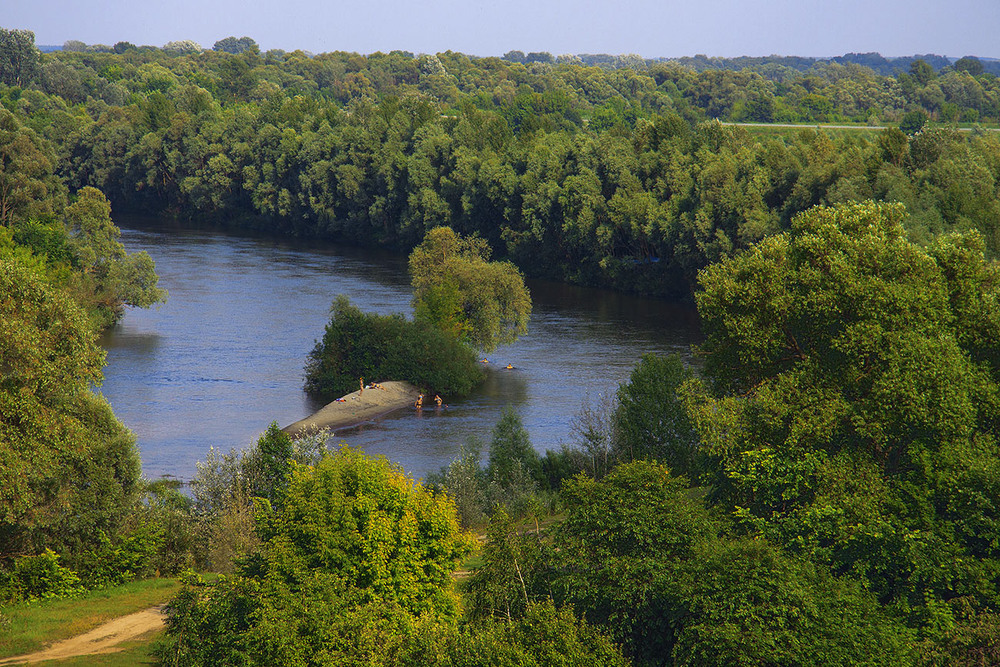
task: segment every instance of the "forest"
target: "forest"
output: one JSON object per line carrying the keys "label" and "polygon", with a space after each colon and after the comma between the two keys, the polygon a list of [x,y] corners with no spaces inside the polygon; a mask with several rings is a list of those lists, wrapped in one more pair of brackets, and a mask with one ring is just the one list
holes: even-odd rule
{"label": "forest", "polygon": [[[418,665],[983,665],[1000,663],[1000,264],[1000,135],[1000,84],[979,59],[912,58],[894,69],[876,60],[727,62],[704,58],[664,62],[510,53],[502,59],[457,54],[261,52],[250,38],[226,38],[208,50],[186,41],[158,47],[68,45],[42,55],[29,32],[0,29],[0,600],[8,608],[156,575],[181,578],[156,655],[163,665]],[[419,313],[441,326],[436,333],[403,333],[403,319],[366,320],[344,300],[334,309],[336,315],[391,337],[448,335],[479,351],[522,329],[531,300],[516,298],[508,329],[489,330],[456,317],[457,282],[441,290],[420,267],[435,239],[463,245],[466,275],[486,276],[478,261],[501,259],[504,276],[528,275],[694,301],[705,333],[697,372],[676,357],[644,356],[608,408],[582,410],[572,445],[542,454],[533,448],[515,410],[505,412],[488,443],[476,443],[438,474],[416,481],[387,460],[327,445],[324,432],[293,441],[273,424],[255,444],[226,452],[209,448],[190,492],[143,478],[134,438],[96,394],[104,356],[95,337],[125,312],[164,300],[149,256],[124,252],[111,213],[162,215],[240,230],[341,240],[410,252]],[[747,122],[807,124],[799,128],[740,126]],[[849,129],[817,129],[816,122],[857,125]]]}
{"label": "forest", "polygon": [[[795,215],[815,205],[870,199],[905,203],[912,237],[925,240],[940,232],[976,229],[997,251],[997,136],[978,125],[959,132],[958,121],[999,122],[1000,88],[994,75],[961,62],[936,70],[921,59],[893,77],[854,64],[818,63],[804,72],[761,73],[755,70],[694,69],[671,63],[611,67],[569,62],[521,62],[448,53],[415,57],[399,52],[365,55],[241,51],[136,48],[120,43],[109,52],[66,50],[28,58],[5,55],[0,102],[32,150],[15,158],[30,163],[31,182],[57,176],[71,190],[95,186],[113,202],[117,213],[160,214],[275,233],[334,238],[410,251],[434,225],[485,238],[497,257],[509,258],[530,276],[667,296],[689,296],[698,270],[787,227]],[[858,122],[859,131],[826,132],[807,127],[768,134],[715,121]],[[893,130],[865,130],[870,122],[892,124]]]}

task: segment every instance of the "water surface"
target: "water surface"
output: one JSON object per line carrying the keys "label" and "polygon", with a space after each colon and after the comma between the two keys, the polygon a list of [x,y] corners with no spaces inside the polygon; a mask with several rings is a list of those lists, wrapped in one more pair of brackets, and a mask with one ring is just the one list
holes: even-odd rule
{"label": "water surface", "polygon": [[[121,238],[129,251],[145,250],[154,258],[161,285],[171,293],[167,304],[147,310],[130,310],[122,322],[102,338],[109,355],[102,390],[120,419],[136,434],[147,478],[170,475],[189,481],[210,446],[226,449],[247,446],[274,420],[283,426],[306,416],[319,407],[302,392],[304,362],[327,322],[329,306],[336,295],[345,294],[364,311],[411,313],[411,295],[404,256],[314,242],[304,243],[240,237],[212,231],[125,229]],[[585,400],[604,401],[645,352],[679,352],[686,355],[700,335],[694,309],[655,300],[546,282],[529,282],[534,308],[527,335],[488,356],[496,370],[472,396],[458,402],[445,397],[446,409],[403,410],[356,429],[336,433],[334,438],[401,463],[415,477],[447,465],[472,435],[486,441],[504,406],[517,408],[537,450],[556,448],[572,439],[571,423]],[[509,362],[516,370],[498,370]]]}

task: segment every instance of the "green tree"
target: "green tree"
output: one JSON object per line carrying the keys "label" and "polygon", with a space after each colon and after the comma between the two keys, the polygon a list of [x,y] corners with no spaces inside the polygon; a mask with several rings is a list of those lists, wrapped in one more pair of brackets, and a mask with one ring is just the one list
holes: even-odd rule
{"label": "green tree", "polygon": [[928,120],[927,114],[921,110],[916,110],[905,113],[899,125],[899,129],[907,135],[912,136],[924,128]]}
{"label": "green tree", "polygon": [[567,516],[554,530],[553,569],[538,581],[549,579],[557,602],[570,602],[591,624],[608,632],[638,665],[721,665],[782,664],[790,665],[909,664],[911,633],[881,610],[873,596],[856,582],[832,577],[824,568],[786,555],[767,540],[734,538],[726,534],[726,524],[711,514],[689,490],[685,481],[654,462],[642,461],[621,465],[599,482],[581,476],[563,487]]}
{"label": "green tree", "polygon": [[956,71],[962,72],[966,72],[973,76],[978,76],[983,73],[984,67],[981,61],[977,58],[973,56],[965,56],[965,57],[958,59],[953,66]]}
{"label": "green tree", "polygon": [[45,216],[53,213],[52,197],[59,192],[53,179],[53,168],[52,159],[43,141],[31,130],[21,125],[8,109],[0,108],[0,224],[10,226],[12,222],[25,219],[30,216]]}
{"label": "green tree", "polygon": [[795,218],[791,232],[763,241],[750,251],[702,271],[697,302],[706,335],[704,346],[706,383],[691,381],[684,389],[705,452],[715,460],[711,497],[749,533],[766,536],[815,562],[860,578],[881,600],[911,611],[913,621],[931,628],[952,624],[950,602],[965,597],[991,609],[998,601],[1000,553],[993,535],[1000,518],[991,499],[1000,489],[999,448],[993,427],[1000,413],[996,350],[1000,344],[1000,268],[986,260],[979,235],[944,236],[925,249],[905,239],[903,206],[869,203],[815,208]]}
{"label": "green tree", "polygon": [[527,432],[518,413],[510,407],[504,409],[502,416],[493,429],[485,477],[488,481],[487,498],[492,507],[486,508],[492,510],[498,506],[516,516],[522,516],[530,511],[542,474],[540,458],[532,446]]}
{"label": "green tree", "polygon": [[505,510],[501,508],[492,517],[486,531],[486,541],[482,549],[483,564],[475,572],[466,589],[468,614],[472,619],[495,618],[510,621],[524,617],[537,595],[534,579],[538,576],[541,569],[542,547],[540,534],[520,530]]}
{"label": "green tree", "polygon": [[422,615],[452,624],[458,611],[451,573],[472,547],[472,539],[459,530],[452,502],[445,496],[434,496],[386,460],[366,457],[345,447],[337,454],[323,457],[315,466],[292,465],[281,509],[257,516],[261,547],[232,579],[224,579],[208,590],[193,586],[185,589],[173,603],[168,627],[173,643],[164,650],[174,664],[356,664],[351,660],[386,647],[384,641]]}
{"label": "green tree", "polygon": [[461,396],[467,394],[482,381],[483,371],[473,351],[448,333],[423,320],[409,321],[399,314],[385,316],[363,313],[344,296],[338,296],[331,308],[331,318],[325,329],[323,337],[310,353],[306,368],[306,392],[328,401],[356,390],[359,376],[376,380],[403,380],[437,393]]}
{"label": "green tree", "polygon": [[147,307],[166,300],[167,292],[157,287],[158,279],[153,261],[145,251],[128,255],[119,240],[121,232],[111,219],[111,204],[101,191],[91,187],[85,187],[78,192],[75,200],[65,211],[66,224],[85,274],[94,281],[99,304],[105,311],[104,325],[114,323],[122,316],[125,306]]}
{"label": "green tree", "polygon": [[133,436],[114,416],[107,402],[91,391],[91,385],[101,383],[104,357],[85,314],[64,294],[15,261],[0,258],[0,468],[0,558],[40,552],[45,546],[70,557],[93,545],[101,534],[115,534],[125,515],[132,509],[138,490],[140,466]]}
{"label": "green tree", "polygon": [[926,86],[930,81],[936,77],[936,73],[933,67],[923,59],[917,59],[910,64],[909,73],[921,86]]}
{"label": "green tree", "polygon": [[25,87],[30,83],[37,71],[40,58],[40,53],[35,46],[35,36],[32,31],[0,28],[0,81],[8,86]]}
{"label": "green tree", "polygon": [[503,409],[501,418],[494,427],[490,444],[488,463],[488,473],[493,480],[504,486],[508,486],[521,476],[517,469],[523,470],[530,478],[536,478],[540,470],[540,460],[536,451],[532,446],[527,432],[517,411],[510,407]]}
{"label": "green tree", "polygon": [[260,51],[257,43],[251,38],[246,36],[239,38],[233,36],[229,36],[218,41],[213,46],[213,50],[220,51],[232,54],[240,54],[247,50]]}
{"label": "green tree", "polygon": [[620,461],[629,462],[644,458],[654,459],[667,465],[676,475],[688,475],[695,472],[695,459],[698,439],[683,404],[676,393],[682,383],[692,377],[691,371],[686,368],[678,355],[662,356],[649,354],[644,356],[633,370],[628,382],[620,386],[617,393],[617,406],[613,415],[614,429],[614,457]]}
{"label": "green tree", "polygon": [[462,238],[449,227],[438,227],[429,231],[422,242],[410,255],[409,268],[415,293],[414,306],[417,318],[427,320],[447,331],[455,333],[480,350],[492,352],[498,345],[511,343],[526,331],[531,309],[530,296],[519,271],[510,262],[489,262],[490,252],[484,240],[477,238]]}

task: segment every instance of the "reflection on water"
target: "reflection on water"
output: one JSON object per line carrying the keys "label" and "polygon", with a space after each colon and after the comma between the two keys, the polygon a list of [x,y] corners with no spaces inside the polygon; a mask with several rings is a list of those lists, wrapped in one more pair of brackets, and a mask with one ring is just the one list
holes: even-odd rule
{"label": "reflection on water", "polygon": [[[252,442],[272,420],[284,426],[318,409],[301,391],[304,361],[327,323],[329,305],[337,294],[345,294],[364,311],[411,313],[405,257],[333,245],[241,238],[205,231],[124,229],[123,242],[130,251],[145,250],[154,258],[162,285],[171,293],[168,303],[156,309],[129,311],[122,323],[103,337],[109,360],[102,390],[121,420],[136,433],[147,477],[170,475],[189,480],[210,446],[227,449]],[[387,455],[416,477],[438,469],[452,459],[471,435],[486,441],[504,406],[516,406],[537,450],[555,448],[570,440],[570,423],[585,399],[605,400],[645,352],[679,352],[685,356],[700,334],[692,308],[599,290],[530,281],[534,309],[527,335],[490,355],[495,370],[473,396],[440,409],[405,410],[335,436],[370,453]],[[517,368],[511,372],[500,368],[509,362]]]}

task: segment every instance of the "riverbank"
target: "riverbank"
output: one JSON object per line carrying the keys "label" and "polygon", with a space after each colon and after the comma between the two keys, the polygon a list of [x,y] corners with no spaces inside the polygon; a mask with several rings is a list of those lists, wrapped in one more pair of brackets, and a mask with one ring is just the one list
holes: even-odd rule
{"label": "riverbank", "polygon": [[413,406],[420,391],[412,384],[400,381],[388,381],[378,385],[378,388],[360,389],[330,403],[311,415],[281,429],[293,437],[305,433],[322,429],[336,430],[352,427],[402,408]]}

